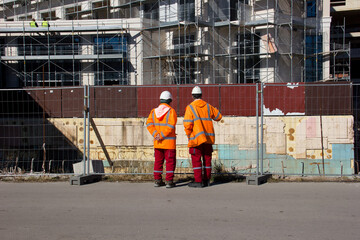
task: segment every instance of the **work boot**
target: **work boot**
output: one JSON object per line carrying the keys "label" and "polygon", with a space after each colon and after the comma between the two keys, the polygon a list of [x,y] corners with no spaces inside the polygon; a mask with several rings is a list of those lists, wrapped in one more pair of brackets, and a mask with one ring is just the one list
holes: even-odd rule
{"label": "work boot", "polygon": [[176,186],[174,182],[172,181],[166,181],[166,188],[172,188]]}
{"label": "work boot", "polygon": [[210,180],[203,180],[203,186],[206,187],[210,186]]}
{"label": "work boot", "polygon": [[155,184],[154,187],[158,187],[165,186],[165,182],[164,184],[163,180],[155,180]]}
{"label": "work boot", "polygon": [[200,182],[192,182],[188,184],[189,187],[198,188],[202,188],[203,186],[204,185]]}

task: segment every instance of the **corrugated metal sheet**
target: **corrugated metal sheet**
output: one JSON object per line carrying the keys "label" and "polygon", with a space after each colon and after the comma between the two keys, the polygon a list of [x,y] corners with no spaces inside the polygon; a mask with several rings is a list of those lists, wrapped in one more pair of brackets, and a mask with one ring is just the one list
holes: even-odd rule
{"label": "corrugated metal sheet", "polygon": [[184,86],[179,87],[179,96],[178,105],[178,109],[177,114],[178,112],[178,116],[184,116],[185,112],[186,106],[192,102],[193,100],[191,93],[192,89],[195,85],[191,86]]}
{"label": "corrugated metal sheet", "polygon": [[61,89],[51,89],[53,90],[36,91],[37,95],[43,94],[43,101],[39,101],[40,106],[44,109],[47,115],[47,116],[54,117],[61,117],[62,110],[61,107],[61,96],[62,94]]}
{"label": "corrugated metal sheet", "polygon": [[[332,83],[328,85],[323,83],[319,84],[287,83],[283,84],[266,84],[264,88],[264,116],[275,115],[352,115],[352,85],[343,83],[336,85]],[[169,90],[173,96],[172,107],[176,110],[179,117],[183,116],[187,105],[193,101],[191,91],[194,85],[169,85],[165,86],[131,86],[91,87],[91,110],[92,117],[147,117],[151,110],[159,105],[159,97],[162,91]],[[28,88],[24,91],[0,91],[0,110],[2,117],[42,117],[44,107],[47,117],[83,117],[84,92],[83,88],[49,89],[33,90]],[[224,116],[256,116],[256,84],[240,84],[238,85],[200,85],[203,92],[203,99],[220,110]],[[260,107],[260,93],[259,95],[259,111]]]}
{"label": "corrugated metal sheet", "polygon": [[[77,118],[83,117],[84,103],[84,89],[80,88],[76,88],[72,89],[63,89],[62,92],[62,117],[79,117]],[[90,112],[92,117],[94,117],[95,113],[94,96],[94,89],[90,87]]]}
{"label": "corrugated metal sheet", "polygon": [[94,88],[95,94],[95,116],[99,118],[106,118],[127,117],[137,117],[137,103],[136,88],[122,87],[103,87],[101,88]]}
{"label": "corrugated metal sheet", "polygon": [[[256,116],[256,84],[243,84],[241,85],[231,85],[221,86],[220,90],[221,100],[220,98],[221,104],[220,110],[222,115],[235,116]],[[260,99],[259,102],[260,105]]]}
{"label": "corrugated metal sheet", "polygon": [[[203,85],[199,85],[202,91],[202,99],[218,109],[220,108],[220,93],[219,86]],[[196,85],[189,85],[185,87],[179,87],[179,106],[178,115],[180,116],[184,116],[185,112],[186,106],[190,104],[193,100],[191,92],[193,88]]]}
{"label": "corrugated metal sheet", "polygon": [[306,86],[305,90],[306,98],[306,115],[352,115],[352,85],[342,83],[336,86],[333,82],[328,86],[321,84],[314,83]]}
{"label": "corrugated metal sheet", "polygon": [[177,94],[178,89],[179,88],[170,86],[148,87],[144,86],[142,87],[137,87],[137,95],[138,117],[148,117],[149,114],[151,110],[159,105],[160,101],[159,97],[160,97],[161,92],[166,90],[170,92],[171,93],[173,97],[173,101],[170,105],[177,110],[178,92]]}

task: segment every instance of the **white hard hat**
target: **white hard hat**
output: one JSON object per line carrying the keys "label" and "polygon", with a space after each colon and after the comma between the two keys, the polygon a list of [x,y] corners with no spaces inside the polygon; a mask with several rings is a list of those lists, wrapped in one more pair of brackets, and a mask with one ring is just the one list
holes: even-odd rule
{"label": "white hard hat", "polygon": [[171,99],[172,101],[172,96],[170,92],[168,91],[163,91],[160,96],[160,99],[164,100],[168,100]]}
{"label": "white hard hat", "polygon": [[202,94],[201,88],[199,86],[195,86],[192,90],[192,94]]}

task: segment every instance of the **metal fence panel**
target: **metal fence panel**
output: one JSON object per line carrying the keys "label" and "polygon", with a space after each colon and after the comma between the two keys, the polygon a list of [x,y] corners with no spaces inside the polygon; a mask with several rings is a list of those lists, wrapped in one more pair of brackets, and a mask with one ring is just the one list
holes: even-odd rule
{"label": "metal fence panel", "polygon": [[131,117],[137,117],[137,105],[136,88],[132,87],[96,87],[94,89],[95,93],[94,98],[95,96],[95,117],[102,118],[108,118]]}
{"label": "metal fence panel", "polygon": [[160,99],[159,99],[161,92],[166,90],[170,92],[171,93],[173,97],[173,101],[171,104],[176,110],[177,105],[178,93],[178,88],[175,86],[170,86],[158,86],[157,87],[143,86],[137,87],[137,95],[138,117],[148,117],[150,110],[158,106],[160,102]]}
{"label": "metal fence panel", "polygon": [[220,109],[222,114],[226,116],[256,116],[256,90],[254,84],[244,84],[242,85],[222,85],[220,88],[220,94],[221,98],[219,98],[221,103]]}
{"label": "metal fence panel", "polygon": [[[80,124],[76,125],[68,120],[55,124],[54,118],[60,119],[62,102],[61,93],[61,89],[18,89],[14,90],[0,90],[1,101],[0,128],[0,171],[4,174],[39,173],[59,173],[64,174],[73,172],[72,164],[81,160],[82,154],[76,141],[80,139],[72,139],[67,137],[66,133],[73,131],[75,136],[80,135],[76,132],[81,128]],[[83,94],[72,97],[75,102],[77,98],[84,99]],[[79,106],[78,111],[82,112],[83,106]]]}
{"label": "metal fence panel", "polygon": [[343,84],[340,83],[336,84],[306,84],[306,115],[352,115],[352,84]]}
{"label": "metal fence panel", "polygon": [[[61,174],[74,173],[73,164],[84,160],[84,150],[91,160],[102,160],[107,174],[152,174],[154,160],[152,138],[146,128],[146,119],[152,109],[158,106],[160,93],[166,89],[174,95],[171,105],[178,112],[177,137],[177,173],[192,173],[191,161],[187,146],[187,139],[184,133],[182,119],[186,107],[192,100],[191,92],[193,85],[170,85],[168,86],[93,86],[89,88],[90,115],[93,119],[93,123],[90,127],[83,125],[91,123],[84,116],[84,98],[84,87],[64,88],[48,88],[4,89],[0,91],[0,170],[2,174],[54,173]],[[285,175],[325,175],[329,176],[350,175],[358,172],[359,132],[359,86],[355,84],[321,84],[287,83],[280,84],[257,84],[227,85],[201,85],[204,100],[219,109],[223,115],[223,121],[214,123],[216,138],[213,156],[213,172],[219,173],[254,174],[260,168],[261,173]],[[107,163],[107,157],[114,163],[113,168]],[[258,111],[259,119],[255,116]]]}

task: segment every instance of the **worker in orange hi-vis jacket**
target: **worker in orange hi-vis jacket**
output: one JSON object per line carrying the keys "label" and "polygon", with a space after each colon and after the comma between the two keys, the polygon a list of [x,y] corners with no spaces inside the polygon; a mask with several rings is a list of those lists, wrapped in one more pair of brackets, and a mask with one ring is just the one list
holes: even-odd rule
{"label": "worker in orange hi-vis jacket", "polygon": [[150,133],[154,138],[154,144],[155,158],[154,171],[155,187],[165,186],[165,184],[162,179],[164,159],[166,160],[166,184],[166,188],[171,188],[175,187],[174,178],[174,173],[176,165],[176,137],[175,128],[177,121],[177,116],[176,111],[169,105],[172,101],[172,94],[168,91],[163,91],[160,96],[160,105],[156,108],[151,111],[147,120],[147,128]]}
{"label": "worker in orange hi-vis jacket", "polygon": [[[222,116],[218,109],[209,104],[202,99],[202,92],[200,87],[196,86],[192,89],[192,94],[194,101],[186,107],[185,115],[183,122],[188,141],[189,152],[191,155],[195,181],[188,184],[189,187],[199,187],[210,186],[211,172],[211,161],[213,149],[212,146],[215,142],[215,134],[212,120],[217,121],[222,120]],[[202,172],[204,166],[204,175]]]}

